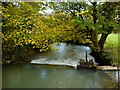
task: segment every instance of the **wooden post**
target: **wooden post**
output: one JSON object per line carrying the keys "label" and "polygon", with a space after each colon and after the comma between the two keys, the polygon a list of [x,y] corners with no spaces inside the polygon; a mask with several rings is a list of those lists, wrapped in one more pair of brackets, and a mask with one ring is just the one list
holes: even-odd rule
{"label": "wooden post", "polygon": [[[120,77],[119,79],[120,76],[120,72],[119,74],[120,68],[120,43],[119,45],[120,41],[120,34],[118,32],[118,61],[117,59],[118,65],[117,64],[118,74],[118,90],[120,90]],[[119,16],[119,18],[120,18],[120,17]],[[120,22],[120,19],[119,20]]]}
{"label": "wooden post", "polygon": [[[120,53],[120,44],[119,44],[118,45],[118,61],[117,59],[118,65],[117,66],[118,78],[118,90],[120,90],[120,77],[119,79],[120,76],[120,72],[119,74],[120,68],[120,55],[119,57]],[[120,35],[118,34],[118,43],[119,43],[119,41],[120,40],[119,37]]]}
{"label": "wooden post", "polygon": [[88,64],[87,54],[87,50],[86,53],[86,67]]}
{"label": "wooden post", "polygon": [[120,81],[119,76],[120,78],[119,68],[120,68],[119,64],[120,64],[118,60],[117,70],[118,72],[118,90],[120,90]]}

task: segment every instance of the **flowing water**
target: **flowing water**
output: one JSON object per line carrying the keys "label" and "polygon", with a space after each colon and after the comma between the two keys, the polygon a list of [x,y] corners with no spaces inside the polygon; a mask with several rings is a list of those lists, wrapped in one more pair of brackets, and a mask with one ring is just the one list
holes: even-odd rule
{"label": "flowing water", "polygon": [[33,59],[31,62],[31,63],[36,64],[46,64],[59,65],[63,65],[72,66],[76,68],[78,64],[80,61],[81,60],[87,61],[86,60],[86,53],[87,51],[87,56],[88,60],[94,60],[94,59],[93,57],[89,55],[91,51],[89,47],[85,46],[74,45],[70,44],[63,43],[57,44],[58,43],[54,44],[54,47],[57,49],[52,52],[42,53],[42,55],[38,55],[40,56],[36,59]]}
{"label": "flowing water", "polygon": [[[115,88],[116,86],[116,84],[114,80],[110,77],[108,75],[106,72],[93,70],[89,69],[81,69],[77,70],[70,67],[65,66],[61,66],[43,65],[35,65],[28,63],[30,64],[18,64],[8,65],[4,65],[3,64],[2,83],[3,88]],[[51,61],[56,60],[57,62],[57,63],[61,60],[74,60],[85,59],[85,53],[87,50],[88,54],[88,59],[94,59],[93,57],[89,55],[90,51],[91,51],[89,47],[85,46],[73,45],[72,44],[60,43],[59,45],[54,43],[56,50],[47,52],[41,53],[34,55],[34,57],[31,57],[31,61],[38,60],[38,61],[41,60],[46,59],[44,60]],[[112,72],[112,76],[113,75],[117,72]]]}

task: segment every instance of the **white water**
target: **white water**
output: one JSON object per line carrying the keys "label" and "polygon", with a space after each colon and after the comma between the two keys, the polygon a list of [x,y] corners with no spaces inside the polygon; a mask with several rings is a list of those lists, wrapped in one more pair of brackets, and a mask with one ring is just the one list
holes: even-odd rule
{"label": "white water", "polygon": [[94,58],[90,55],[89,55],[91,51],[89,47],[87,46],[83,46],[68,44],[68,45],[65,43],[62,43],[58,44],[54,44],[54,47],[57,49],[53,51],[45,54],[43,55],[42,53],[41,57],[37,58],[38,59],[34,59],[30,62],[33,64],[43,64],[58,65],[62,65],[71,66],[77,68],[78,63],[79,65],[80,60],[85,60],[86,54],[87,51],[88,62],[90,60],[94,60]]}

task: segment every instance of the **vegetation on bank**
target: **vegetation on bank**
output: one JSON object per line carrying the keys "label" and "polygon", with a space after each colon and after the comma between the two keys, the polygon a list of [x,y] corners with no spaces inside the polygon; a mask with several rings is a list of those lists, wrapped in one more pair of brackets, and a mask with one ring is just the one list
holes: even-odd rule
{"label": "vegetation on bank", "polygon": [[[93,51],[92,55],[98,60],[98,62],[105,65],[111,62],[108,60],[105,61],[103,53],[105,50],[104,48],[105,42],[108,36],[113,32],[118,32],[119,25],[117,15],[118,17],[119,7],[119,3],[113,2],[98,3],[96,2],[89,2],[89,4],[85,2],[71,2],[67,3],[63,2],[59,3],[47,2],[2,2],[2,18],[3,16],[2,23],[2,44],[3,60],[7,60],[11,58],[15,58],[16,54],[19,51],[31,49],[38,50],[41,52],[51,50],[53,49],[52,44],[56,42],[71,42],[79,44],[86,44],[92,47]],[[99,33],[101,36],[99,41],[97,37]],[[50,10],[54,11],[50,13],[47,12]],[[102,63],[105,62],[107,63]]]}
{"label": "vegetation on bank", "polygon": [[[101,62],[102,60],[104,64],[105,60],[107,63],[114,65],[117,65],[118,63],[119,58],[118,55],[118,42],[119,44],[118,39],[119,33],[113,33],[109,34],[109,35],[106,40],[104,45],[104,49],[103,54],[102,52],[100,59],[101,57]],[[98,36],[98,41],[100,39],[101,35],[100,33]],[[110,62],[108,62],[108,61],[109,61]]]}
{"label": "vegetation on bank", "polygon": [[119,46],[118,45],[119,43],[118,38],[119,34],[115,33],[117,34],[110,34],[107,39],[105,45],[105,49],[104,47],[105,52],[107,52],[109,56],[110,59],[111,57],[113,64],[118,64],[119,57],[117,56],[119,55],[118,52]]}

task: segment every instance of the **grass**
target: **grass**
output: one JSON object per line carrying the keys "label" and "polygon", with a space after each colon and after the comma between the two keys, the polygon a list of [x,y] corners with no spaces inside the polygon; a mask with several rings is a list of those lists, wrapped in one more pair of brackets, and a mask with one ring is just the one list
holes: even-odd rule
{"label": "grass", "polygon": [[110,34],[107,38],[105,45],[106,48],[107,45],[118,46],[118,34]]}
{"label": "grass", "polygon": [[108,53],[109,54],[109,58],[111,58],[112,59],[114,64],[117,64],[119,58],[118,55],[118,44],[119,46],[118,38],[119,34],[110,34],[107,38],[107,39],[104,46],[104,51]]}

